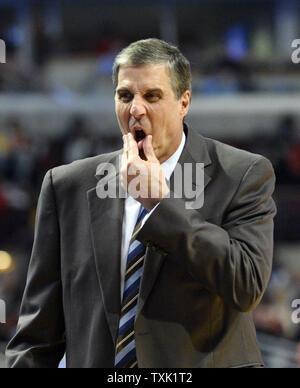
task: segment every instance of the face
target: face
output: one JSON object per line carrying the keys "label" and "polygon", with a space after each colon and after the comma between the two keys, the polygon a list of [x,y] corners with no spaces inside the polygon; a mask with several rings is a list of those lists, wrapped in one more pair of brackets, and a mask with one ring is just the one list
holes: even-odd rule
{"label": "face", "polygon": [[183,120],[188,111],[190,102],[190,92],[187,91],[177,100],[171,86],[171,81],[168,69],[165,65],[158,65],[142,64],[144,65],[125,66],[121,66],[118,75],[118,83],[115,96],[115,108],[117,117],[121,131],[124,134],[131,132],[136,140],[138,141],[142,135],[152,135],[152,143],[157,159],[162,163],[170,157],[176,150],[181,142],[183,130]]}

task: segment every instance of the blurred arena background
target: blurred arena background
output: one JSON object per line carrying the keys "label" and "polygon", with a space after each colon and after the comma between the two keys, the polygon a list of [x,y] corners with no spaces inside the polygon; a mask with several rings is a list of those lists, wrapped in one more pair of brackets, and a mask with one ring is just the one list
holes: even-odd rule
{"label": "blurred arena background", "polygon": [[0,298],[6,302],[6,323],[0,323],[0,367],[4,367],[4,347],[14,332],[33,240],[34,217],[42,179],[48,169],[78,159],[121,148],[121,138],[115,117],[111,76],[111,68],[115,53],[133,40],[150,37],[158,37],[178,45],[191,62],[193,74],[193,100],[187,122],[203,134],[247,150],[265,155],[272,161],[277,177],[277,185],[274,197],[279,211],[275,221],[275,245],[273,273],[266,294],[254,314],[260,344],[267,367],[274,368],[296,368],[300,366],[300,315],[296,309],[300,293],[300,65],[292,61],[292,42],[300,37],[300,1],[288,0],[150,0],[31,0],[0,0],[0,38],[6,43],[6,64],[0,64]]}

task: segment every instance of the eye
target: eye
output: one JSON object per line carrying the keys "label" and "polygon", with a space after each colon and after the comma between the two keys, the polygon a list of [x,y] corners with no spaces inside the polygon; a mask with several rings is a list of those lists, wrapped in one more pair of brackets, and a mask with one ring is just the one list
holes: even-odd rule
{"label": "eye", "polygon": [[155,102],[159,101],[160,97],[160,95],[155,93],[147,93],[145,96],[146,99],[150,102]]}
{"label": "eye", "polygon": [[119,100],[121,100],[123,102],[129,102],[132,98],[132,94],[128,92],[121,92],[123,93],[119,93],[118,96]]}

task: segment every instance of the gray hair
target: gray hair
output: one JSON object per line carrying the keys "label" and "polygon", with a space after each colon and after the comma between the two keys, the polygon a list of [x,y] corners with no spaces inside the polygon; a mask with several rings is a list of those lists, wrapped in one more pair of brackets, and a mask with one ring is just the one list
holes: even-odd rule
{"label": "gray hair", "polygon": [[120,66],[125,65],[133,66],[134,65],[147,64],[158,65],[165,64],[168,68],[170,72],[171,86],[177,99],[179,99],[186,90],[191,90],[191,73],[190,64],[177,47],[173,46],[162,40],[151,38],[150,39],[140,40],[133,43],[126,47],[116,56],[113,67],[113,72],[112,76],[114,89],[116,90],[118,83],[118,75]]}

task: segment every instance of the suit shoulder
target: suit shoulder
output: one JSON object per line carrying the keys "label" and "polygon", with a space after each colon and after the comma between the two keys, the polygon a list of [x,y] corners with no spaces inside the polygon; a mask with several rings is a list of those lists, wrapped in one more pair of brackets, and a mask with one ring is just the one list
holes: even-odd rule
{"label": "suit shoulder", "polygon": [[69,164],[59,166],[52,169],[51,172],[54,185],[67,184],[74,184],[84,186],[95,185],[95,177],[97,169],[100,163],[110,162],[116,158],[121,154],[121,150],[119,150],[114,152],[103,154],[92,157],[79,160],[73,162]]}
{"label": "suit shoulder", "polygon": [[227,173],[231,176],[235,175],[238,176],[244,175],[252,166],[259,165],[266,169],[273,170],[271,162],[265,157],[259,154],[254,153],[234,147],[214,139],[204,137],[203,138],[207,145],[211,159],[216,162],[219,167],[226,173]]}

